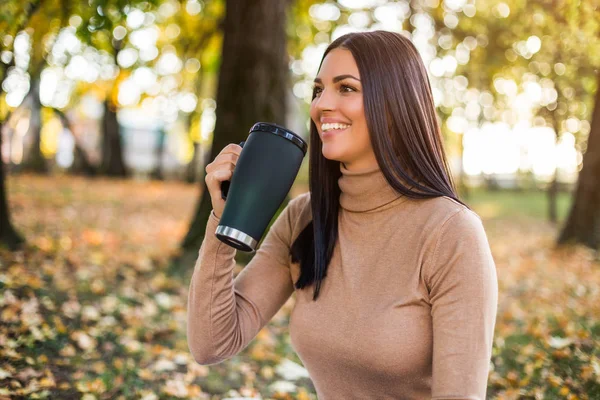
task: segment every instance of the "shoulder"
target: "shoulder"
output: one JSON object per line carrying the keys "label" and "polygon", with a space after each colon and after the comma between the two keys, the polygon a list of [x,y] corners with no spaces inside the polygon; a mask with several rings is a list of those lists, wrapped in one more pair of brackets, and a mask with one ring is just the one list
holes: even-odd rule
{"label": "shoulder", "polygon": [[432,199],[428,206],[435,216],[435,228],[430,237],[424,258],[425,262],[424,277],[430,288],[449,271],[457,273],[462,277],[466,276],[473,277],[492,276],[495,270],[495,266],[489,242],[481,219],[478,214],[461,204],[449,198]]}
{"label": "shoulder", "polygon": [[306,192],[296,196],[289,201],[288,206],[293,208],[296,209],[301,209],[307,206],[307,205],[310,206],[310,192]]}
{"label": "shoulder", "polygon": [[482,220],[478,214],[462,204],[448,197],[438,197],[419,201],[413,214],[418,219],[417,223],[428,233],[423,235],[424,244],[423,248],[426,254],[426,259],[433,263],[445,257],[441,255],[446,253],[446,258],[450,254],[470,254],[489,251],[489,244]]}
{"label": "shoulder", "polygon": [[305,192],[295,197],[289,201],[282,214],[285,214],[286,218],[289,222],[292,237],[296,237],[300,232],[312,219],[312,215],[310,199],[310,192]]}
{"label": "shoulder", "polygon": [[450,227],[466,227],[470,226],[477,227],[482,226],[482,220],[478,214],[466,206],[448,197],[444,196],[419,201],[417,213],[422,215],[435,225],[439,230],[446,229]]}
{"label": "shoulder", "polygon": [[433,232],[434,245],[433,250],[433,259],[439,258],[441,254],[447,253],[446,257],[451,253],[457,253],[474,254],[482,252],[486,253],[489,252],[489,243],[484,228],[482,220],[479,215],[464,205],[448,197],[442,197],[429,200],[428,210],[435,219],[435,229]]}
{"label": "shoulder", "polygon": [[295,197],[289,201],[286,207],[286,210],[289,215],[291,220],[296,220],[311,210],[310,201],[310,192],[305,192]]}

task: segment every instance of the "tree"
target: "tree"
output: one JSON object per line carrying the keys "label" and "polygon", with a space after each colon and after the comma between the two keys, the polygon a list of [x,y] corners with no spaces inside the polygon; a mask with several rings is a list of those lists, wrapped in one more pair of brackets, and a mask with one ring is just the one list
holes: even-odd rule
{"label": "tree", "polygon": [[[14,250],[18,248],[24,241],[23,237],[16,231],[11,222],[7,199],[5,184],[5,179],[4,164],[0,153],[0,245],[6,245],[9,249]],[[2,128],[4,124],[3,122],[0,126],[0,150],[2,147]],[[6,121],[10,115],[7,115],[4,120]]]}
{"label": "tree", "polygon": [[[511,125],[529,111],[514,108],[515,100],[526,95],[533,104],[529,117],[533,126],[545,126],[554,129],[557,144],[563,134],[571,132],[580,143],[585,141],[586,132],[572,128],[584,126],[576,122],[588,118],[589,111],[593,105],[595,74],[594,70],[600,63],[598,58],[599,12],[591,2],[580,3],[548,0],[533,0],[526,2],[503,0],[478,4],[471,18],[462,18],[451,34],[461,45],[468,44],[465,39],[478,42],[468,62],[460,70],[472,87],[488,91],[494,97],[491,120],[502,120]],[[559,187],[556,167],[547,188],[548,206],[548,217],[551,222],[557,222],[557,195]],[[508,79],[516,84],[515,90],[505,91],[494,81]],[[533,94],[536,88],[540,94],[536,101]],[[438,13],[437,20],[442,22],[445,18]]]}
{"label": "tree", "polygon": [[74,143],[74,160],[72,165],[69,169],[70,173],[75,174],[81,174],[87,177],[93,177],[97,174],[97,170],[91,163],[85,151],[79,142],[78,136],[75,132],[74,128],[66,114],[61,110],[54,108],[53,110],[60,120],[63,127],[69,130],[72,135]]}
{"label": "tree", "polygon": [[[532,6],[537,22],[530,33],[542,39],[542,48],[531,58],[535,62],[553,66],[545,77],[553,81],[557,99],[545,107],[538,108],[537,115],[543,117],[555,132],[557,144],[563,133],[569,132],[567,121],[571,118],[586,120],[589,116],[589,111],[593,106],[594,93],[592,89],[595,78],[595,69],[599,64],[598,58],[591,55],[599,51],[599,43],[596,39],[600,33],[600,26],[597,22],[600,10],[595,10],[592,4],[588,3],[579,6],[575,3],[559,2],[549,2],[545,0],[534,0]],[[550,222],[557,222],[557,195],[560,188],[556,168],[547,191],[549,203],[548,215]],[[573,131],[581,140],[583,135]],[[523,25],[528,20],[524,18]]]}
{"label": "tree", "polygon": [[25,23],[15,34],[23,33],[29,36],[31,44],[27,72],[30,77],[29,91],[21,105],[29,108],[29,125],[27,136],[32,137],[32,142],[19,168],[20,169],[44,174],[49,172],[49,165],[41,150],[42,110],[40,95],[41,73],[47,65],[47,57],[52,48],[58,32],[66,23],[70,14],[71,6],[64,0],[53,2],[46,2],[38,1],[28,3],[36,12],[30,12]]}
{"label": "tree", "polygon": [[592,122],[587,144],[587,150],[583,158],[583,163],[569,216],[558,240],[559,244],[574,242],[581,243],[593,249],[600,250],[600,71],[599,69],[594,110],[592,117]]}
{"label": "tree", "polygon": [[[114,64],[118,66],[119,53],[124,49],[129,38],[127,29],[123,27],[128,13],[132,7],[149,8],[151,4],[137,1],[125,2],[110,0],[94,0],[89,2],[89,6],[83,6],[78,11],[82,17],[82,22],[79,26],[77,32],[83,42],[94,47],[108,52],[113,58]],[[123,153],[123,144],[120,125],[116,116],[119,108],[118,97],[119,85],[129,73],[125,69],[119,68],[117,77],[103,86],[104,92],[104,112],[101,124],[101,159],[98,172],[105,175],[117,177],[124,177],[129,174],[125,164]],[[114,34],[120,30],[121,34]]]}
{"label": "tree", "polygon": [[[10,111],[0,110],[1,115],[0,126],[0,245],[6,245],[9,249],[14,250],[24,243],[24,239],[13,226],[11,221],[6,192],[4,164],[1,154],[3,129],[5,124],[10,118]],[[3,11],[0,15],[0,30],[13,37],[27,25],[32,17],[37,11],[40,5],[40,0],[20,4],[14,3],[3,5]],[[0,83],[4,80],[11,64],[0,63]],[[14,57],[10,60],[14,63]]]}
{"label": "tree", "polygon": [[[174,46],[178,55],[186,66],[180,73],[181,80],[180,91],[193,93],[198,99],[195,109],[184,115],[184,120],[190,142],[192,146],[192,157],[186,169],[185,178],[187,182],[192,183],[198,180],[197,168],[201,154],[201,140],[200,123],[205,99],[213,99],[215,95],[215,84],[218,72],[222,42],[222,25],[224,21],[224,0],[206,0],[201,4],[188,2],[179,12],[175,12],[170,18],[161,22],[164,27],[166,42],[161,44]],[[178,28],[171,34],[173,25]]]}
{"label": "tree", "polygon": [[[227,0],[224,19],[222,55],[218,82],[216,120],[213,143],[208,159],[211,162],[228,143],[238,143],[246,138],[250,127],[257,121],[268,121],[283,124],[286,112],[286,96],[289,85],[288,76],[288,58],[286,50],[287,37],[285,32],[288,1],[272,0]],[[203,240],[206,222],[212,209],[211,201],[204,181],[202,181],[202,191],[192,223],[182,245],[183,249],[195,251],[199,248]]]}

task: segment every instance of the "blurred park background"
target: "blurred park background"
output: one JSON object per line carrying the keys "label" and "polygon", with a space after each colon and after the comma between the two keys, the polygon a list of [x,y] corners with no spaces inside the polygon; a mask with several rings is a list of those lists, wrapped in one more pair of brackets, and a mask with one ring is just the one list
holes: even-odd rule
{"label": "blurred park background", "polygon": [[[347,32],[382,29],[400,32],[413,40],[427,66],[448,155],[460,195],[483,219],[497,267],[500,294],[488,393],[490,399],[600,399],[600,91],[600,0],[337,0],[1,0],[0,15],[0,398],[105,399],[233,399],[237,398],[316,399],[314,389],[288,338],[287,323],[293,297],[245,350],[229,361],[209,367],[197,365],[188,352],[185,330],[187,290],[211,205],[204,193],[204,168],[226,144],[243,141],[254,121],[268,121],[285,125],[307,139],[310,92],[323,50],[334,39]],[[307,157],[289,197],[308,190]],[[238,273],[250,256],[238,253]]]}

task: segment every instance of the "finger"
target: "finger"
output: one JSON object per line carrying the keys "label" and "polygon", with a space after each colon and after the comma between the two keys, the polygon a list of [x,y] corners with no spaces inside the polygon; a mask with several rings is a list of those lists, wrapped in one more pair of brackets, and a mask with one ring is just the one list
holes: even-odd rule
{"label": "finger", "polygon": [[233,173],[231,170],[219,170],[207,175],[206,179],[207,187],[211,193],[219,194],[221,190],[220,189],[221,182],[225,181],[230,179]]}
{"label": "finger", "polygon": [[233,172],[228,170],[224,170],[220,171],[217,171],[220,173],[217,175],[215,175],[214,189],[214,193],[217,198],[220,199],[222,198],[222,188],[223,182],[230,180],[233,174]]}
{"label": "finger", "polygon": [[227,154],[222,154],[216,157],[213,163],[218,164],[223,162],[224,161],[232,162],[235,164],[239,158],[239,155],[232,153],[225,153]]}
{"label": "finger", "polygon": [[220,161],[215,160],[213,163],[209,164],[206,168],[206,172],[209,173],[214,172],[221,169],[229,169],[233,170],[236,166],[237,160],[233,161],[227,160],[218,160]]}
{"label": "finger", "polygon": [[226,146],[225,146],[221,152],[222,153],[232,153],[237,154],[239,155],[241,153],[242,147],[237,144],[233,143],[231,143]]}
{"label": "finger", "polygon": [[239,159],[239,155],[232,153],[226,153],[222,154],[220,153],[213,161],[213,162],[208,164],[204,170],[208,173],[214,171],[216,166],[222,164],[224,160],[225,161],[233,162],[234,166],[236,164],[238,159]]}

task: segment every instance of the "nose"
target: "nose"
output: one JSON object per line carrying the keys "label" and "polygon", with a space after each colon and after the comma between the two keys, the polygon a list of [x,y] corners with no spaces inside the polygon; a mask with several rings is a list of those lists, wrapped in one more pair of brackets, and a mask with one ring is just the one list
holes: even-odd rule
{"label": "nose", "polygon": [[319,96],[315,100],[315,104],[314,104],[316,111],[320,112],[327,111],[336,110],[336,101],[335,94],[333,90],[324,88],[321,92]]}

